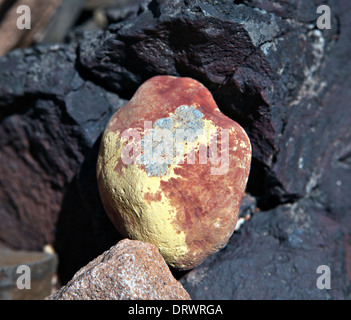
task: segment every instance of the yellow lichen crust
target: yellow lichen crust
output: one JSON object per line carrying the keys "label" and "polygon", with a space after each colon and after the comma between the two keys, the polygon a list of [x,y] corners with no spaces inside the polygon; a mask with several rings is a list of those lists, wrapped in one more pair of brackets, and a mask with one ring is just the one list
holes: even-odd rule
{"label": "yellow lichen crust", "polygon": [[[178,177],[172,172],[164,177],[149,177],[141,165],[135,164],[131,164],[127,166],[123,166],[120,173],[115,169],[121,161],[122,149],[125,144],[120,140],[121,134],[118,132],[109,132],[103,137],[102,146],[102,156],[98,158],[97,171],[98,179],[104,180],[104,183],[100,183],[101,188],[100,192],[108,195],[103,198],[110,202],[105,205],[109,208],[120,208],[118,213],[126,223],[124,223],[126,235],[130,238],[152,243],[159,248],[160,252],[171,266],[177,259],[187,253],[188,249],[186,244],[184,231],[177,229],[176,224],[174,222],[176,213],[174,208],[170,204],[168,199],[160,189],[160,180],[165,181],[173,177]],[[103,159],[109,159],[105,163]]]}
{"label": "yellow lichen crust", "polygon": [[[123,138],[119,131],[113,132],[105,132],[101,146],[101,155],[98,160],[97,167],[97,175],[99,180],[104,181],[104,183],[99,183],[101,193],[109,194],[103,198],[110,203],[103,204],[109,208],[119,208],[117,214],[122,218],[125,230],[119,230],[127,235],[129,238],[144,241],[154,244],[158,248],[168,264],[174,266],[176,262],[182,259],[189,250],[186,243],[186,235],[177,224],[176,217],[176,208],[172,207],[171,203],[160,187],[161,181],[166,182],[171,179],[181,179],[182,177],[174,173],[174,169],[180,167],[179,158],[170,166],[168,175],[160,177],[154,176],[150,177],[145,170],[142,165],[133,163],[125,166],[122,165],[120,173],[116,168],[122,163],[122,152],[127,142]],[[204,119],[204,131],[197,138],[192,146],[195,152],[198,152],[200,144],[209,145],[210,141],[211,133],[216,132],[217,129],[211,120]],[[184,143],[184,156],[183,161],[187,162],[187,155],[191,148]]]}

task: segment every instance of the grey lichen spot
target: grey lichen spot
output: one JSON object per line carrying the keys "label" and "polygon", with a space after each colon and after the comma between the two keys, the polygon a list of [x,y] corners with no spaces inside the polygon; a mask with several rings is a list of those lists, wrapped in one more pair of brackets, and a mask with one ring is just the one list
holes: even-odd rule
{"label": "grey lichen spot", "polygon": [[176,109],[173,117],[175,121],[175,125],[177,129],[182,129],[186,130],[191,129],[195,131],[196,131],[203,128],[204,124],[203,123],[203,118],[204,116],[201,111],[198,110],[193,106],[182,105]]}
{"label": "grey lichen spot", "polygon": [[141,156],[138,162],[144,166],[148,176],[154,176],[161,177],[168,174],[170,165],[175,162],[175,156],[178,155],[180,148],[185,140],[187,143],[195,142],[204,127],[204,116],[202,112],[198,110],[193,106],[180,105],[170,117],[157,119],[153,124],[153,128],[147,133],[146,133],[141,141]]}
{"label": "grey lichen spot", "polygon": [[171,130],[173,126],[173,122],[172,118],[162,118],[157,120],[156,120],[153,125],[153,128],[158,128]]}
{"label": "grey lichen spot", "polygon": [[150,176],[154,176],[161,177],[168,174],[168,164],[164,163],[162,164],[158,164],[152,163],[154,164],[149,164],[145,166],[145,169],[149,177]]}

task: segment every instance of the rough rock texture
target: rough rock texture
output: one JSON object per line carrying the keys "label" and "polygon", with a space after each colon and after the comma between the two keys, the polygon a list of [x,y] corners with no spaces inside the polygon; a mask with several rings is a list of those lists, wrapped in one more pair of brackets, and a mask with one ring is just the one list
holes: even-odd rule
{"label": "rough rock texture", "polygon": [[187,300],[191,298],[179,282],[175,280],[167,265],[156,247],[148,243],[126,239],[120,242],[90,262],[76,273],[71,281],[65,286],[47,298],[50,300]]}
{"label": "rough rock texture", "polygon": [[[350,280],[348,276],[350,269],[349,245],[340,225],[325,215],[319,209],[311,207],[311,199],[303,199],[296,203],[284,205],[276,209],[257,213],[234,234],[229,243],[223,250],[209,258],[199,267],[189,272],[180,280],[193,299],[320,299],[345,299],[349,293]],[[316,272],[319,265],[328,265],[331,270],[331,289],[319,290],[316,284],[317,280],[321,275]]]}
{"label": "rough rock texture", "polygon": [[[39,300],[43,299],[51,293],[52,287],[52,279],[57,269],[58,260],[56,254],[49,254],[42,252],[37,252],[21,250],[12,250],[8,248],[2,247],[0,249],[0,300]],[[18,288],[17,283],[30,285],[30,289],[26,288],[22,289]],[[30,278],[28,283],[18,277],[24,276],[24,271]],[[24,265],[28,266],[30,274],[25,270],[19,267]]]}
{"label": "rough rock texture", "polygon": [[[109,14],[111,24],[107,31],[72,35],[70,44],[17,51],[0,59],[0,155],[2,163],[0,175],[0,240],[10,246],[35,249],[52,240],[60,257],[60,276],[67,280],[82,266],[115,242],[118,237],[102,208],[98,193],[94,169],[99,142],[98,138],[109,118],[118,106],[124,103],[120,98],[130,99],[138,87],[152,76],[162,74],[195,78],[210,89],[220,110],[244,127],[252,143],[253,159],[247,192],[256,198],[259,209],[233,238],[222,260],[229,265],[239,258],[255,265],[265,261],[273,274],[285,274],[282,282],[277,275],[271,283],[257,272],[250,273],[250,283],[244,269],[241,277],[222,279],[221,263],[212,263],[212,276],[217,285],[212,288],[212,295],[219,299],[228,296],[222,288],[240,288],[246,283],[254,284],[246,292],[251,298],[260,297],[265,288],[265,298],[278,297],[290,287],[290,297],[298,297],[304,285],[295,287],[297,277],[290,267],[301,275],[304,270],[315,279],[316,262],[339,264],[340,268],[332,267],[332,289],[328,291],[305,290],[304,297],[350,297],[351,217],[351,198],[348,193],[351,187],[350,70],[351,30],[350,26],[351,4],[349,0],[307,1],[281,0],[226,1],[188,0],[167,1],[147,0],[125,12]],[[275,235],[273,220],[278,224],[280,233],[285,234],[297,224],[285,214],[295,208],[307,215],[311,215],[311,222],[298,247],[289,246],[278,238],[264,236],[259,230],[266,230]],[[329,4],[332,13],[330,30],[319,30],[316,26],[318,4]],[[265,245],[266,250],[258,250],[241,240],[242,251],[232,250],[232,244],[244,238],[251,240],[255,235],[258,245]],[[288,252],[292,262],[283,264],[277,259],[265,260],[280,249]],[[329,236],[315,237],[325,229]],[[201,282],[194,290],[205,292]],[[301,250],[302,245],[311,250]]]}
{"label": "rough rock texture", "polygon": [[245,189],[250,169],[251,159],[251,145],[245,131],[235,122],[220,112],[210,92],[200,83],[194,79],[165,76],[157,76],[146,81],[137,91],[131,100],[114,114],[107,125],[102,138],[97,167],[97,178],[102,201],[107,212],[121,234],[134,239],[150,242],[157,246],[167,263],[173,267],[184,270],[194,268],[227,243],[236,225],[241,199]]}

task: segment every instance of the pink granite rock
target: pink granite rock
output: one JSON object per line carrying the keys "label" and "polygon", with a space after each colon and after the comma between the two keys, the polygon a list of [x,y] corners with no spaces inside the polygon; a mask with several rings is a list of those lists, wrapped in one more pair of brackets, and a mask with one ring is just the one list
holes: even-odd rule
{"label": "pink granite rock", "polygon": [[138,299],[147,300],[181,300],[190,299],[189,295],[179,282],[174,278],[162,256],[154,245],[140,241],[124,239],[79,270],[68,284],[47,298],[50,300],[134,300]]}

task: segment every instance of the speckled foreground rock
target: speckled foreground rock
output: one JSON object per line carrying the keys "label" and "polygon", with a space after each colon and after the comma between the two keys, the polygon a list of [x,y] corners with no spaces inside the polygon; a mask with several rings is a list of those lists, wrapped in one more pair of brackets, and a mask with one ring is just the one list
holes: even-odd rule
{"label": "speckled foreground rock", "polygon": [[220,112],[210,92],[199,82],[190,78],[180,78],[169,76],[156,76],[145,82],[137,91],[131,100],[113,115],[106,128],[102,139],[97,168],[97,175],[100,193],[105,209],[121,234],[131,238],[141,240],[155,244],[169,265],[179,269],[190,269],[200,264],[204,259],[224,246],[234,231],[241,199],[246,185],[250,168],[251,154],[251,144],[244,130],[235,122]]}
{"label": "speckled foreground rock", "polygon": [[149,300],[162,300],[175,299],[184,300],[191,298],[179,282],[175,280],[164,260],[158,251],[156,247],[151,244],[133,240],[125,239],[120,242],[106,251],[77,272],[69,283],[46,299],[53,300],[132,300],[136,299]]}

